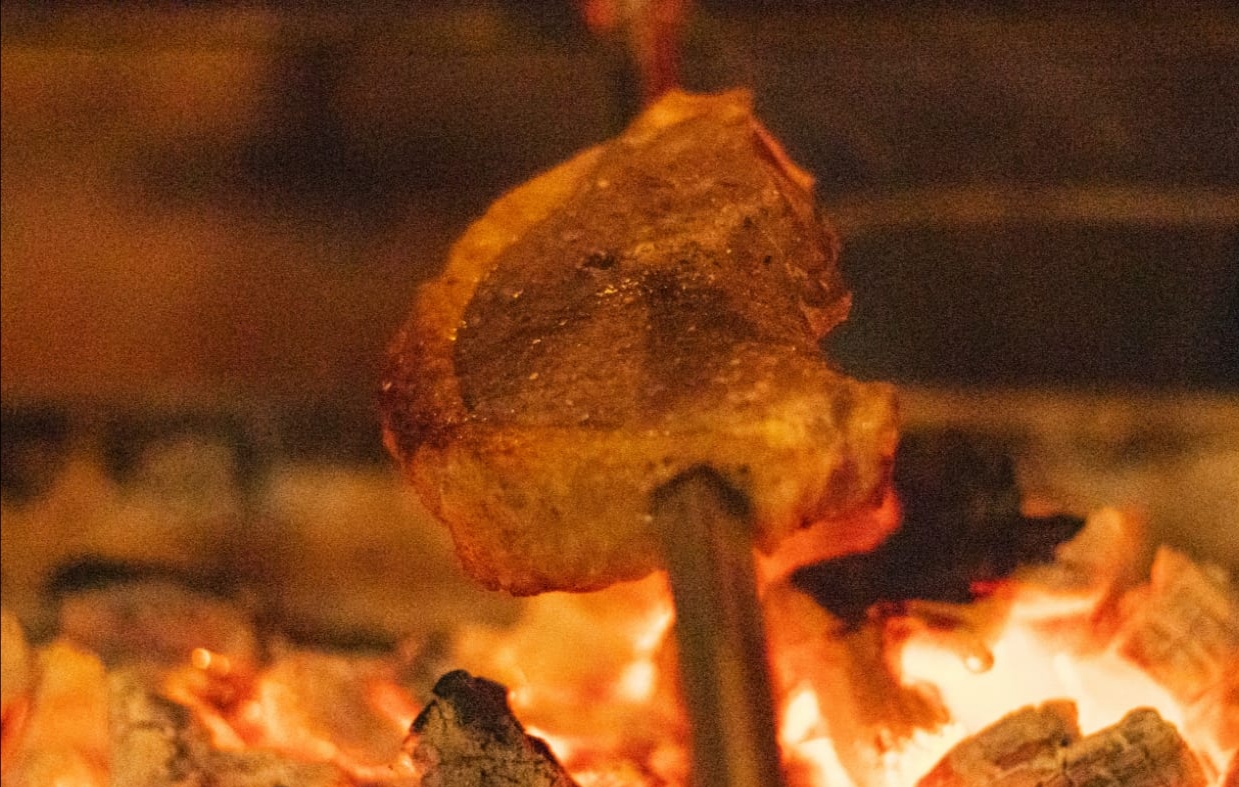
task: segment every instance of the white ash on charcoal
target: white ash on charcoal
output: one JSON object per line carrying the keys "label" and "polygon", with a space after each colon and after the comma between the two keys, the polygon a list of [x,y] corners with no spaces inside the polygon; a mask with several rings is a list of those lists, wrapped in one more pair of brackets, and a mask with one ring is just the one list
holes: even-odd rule
{"label": "white ash on charcoal", "polygon": [[575,783],[558,762],[544,741],[527,734],[507,703],[507,689],[500,684],[457,670],[444,675],[434,686],[434,697],[413,723],[410,745],[414,762],[423,769],[422,787],[577,787]]}
{"label": "white ash on charcoal", "polygon": [[54,629],[37,591],[53,571],[71,561],[94,555],[113,560],[168,565],[194,572],[233,572],[224,555],[227,544],[246,543],[255,497],[262,483],[263,453],[249,423],[240,414],[203,407],[189,409],[166,403],[151,407],[90,404],[52,408],[37,404],[16,405],[4,415],[5,474],[3,550],[0,556],[5,604],[41,637]]}
{"label": "white ash on charcoal", "polygon": [[1173,548],[1161,547],[1156,554],[1148,583],[1125,594],[1120,605],[1121,622],[1117,637],[1119,651],[1165,688],[1183,705],[1188,728],[1210,730],[1222,752],[1239,747],[1239,592],[1227,573],[1216,566],[1198,563]]}
{"label": "white ash on charcoal", "polygon": [[[260,408],[236,402],[221,406],[154,401],[128,404],[79,402],[75,404],[7,403],[3,410],[3,529],[0,573],[5,603],[39,639],[56,631],[56,621],[41,592],[49,576],[73,563],[89,559],[171,567],[227,586],[259,592],[290,633],[311,641],[365,639],[386,644],[471,621],[512,622],[521,607],[519,601],[480,590],[462,575],[447,535],[388,464],[372,461],[383,450],[362,418],[325,407]],[[357,435],[370,433],[370,450],[363,450]],[[322,604],[325,592],[334,603]]]}
{"label": "white ash on charcoal", "polygon": [[1239,665],[1239,592],[1222,569],[1196,563],[1182,553],[1163,546],[1157,552],[1147,586],[1129,593],[1122,601],[1124,619],[1119,635],[1120,647],[1125,656],[1138,664],[1182,701],[1190,704],[1221,684]]}
{"label": "white ash on charcoal", "polygon": [[109,674],[110,784],[132,787],[296,787],[349,787],[355,783],[340,769],[328,763],[303,761],[260,750],[240,752],[217,751],[189,709],[158,694],[151,685],[150,676],[137,668],[123,668]]}
{"label": "white ash on charcoal", "polygon": [[1075,706],[1067,701],[1057,701],[1016,711],[954,747],[931,772],[920,781],[918,787],[949,787],[976,784],[1002,783],[1002,779],[1014,779],[1014,774],[1027,775],[1034,781],[1056,766],[1060,750],[1081,738]]}
{"label": "white ash on charcoal", "polygon": [[1018,710],[954,747],[932,771],[918,782],[918,787],[1099,787],[1206,787],[1204,770],[1176,730],[1151,709],[1131,710],[1118,724],[1085,737],[1079,731],[1074,703],[1058,701]]}

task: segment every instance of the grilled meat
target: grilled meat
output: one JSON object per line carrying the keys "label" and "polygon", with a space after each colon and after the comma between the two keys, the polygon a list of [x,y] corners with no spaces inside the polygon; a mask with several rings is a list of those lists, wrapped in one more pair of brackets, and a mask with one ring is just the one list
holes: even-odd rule
{"label": "grilled meat", "polygon": [[[588,590],[647,574],[661,563],[648,514],[649,495],[656,486],[693,465],[709,464],[750,497],[756,516],[755,544],[769,551],[786,533],[809,522],[841,518],[881,497],[897,437],[891,388],[849,379],[831,367],[817,347],[822,336],[846,316],[850,299],[837,270],[835,237],[818,221],[809,176],[794,166],[754,117],[748,93],[697,96],[673,92],[652,106],[615,140],[584,152],[502,197],[455,244],[444,272],[419,291],[411,317],[392,345],[382,399],[386,443],[430,506],[450,528],[466,570],[485,585],[523,595],[549,590]],[[857,548],[847,528],[840,527],[839,553]]]}

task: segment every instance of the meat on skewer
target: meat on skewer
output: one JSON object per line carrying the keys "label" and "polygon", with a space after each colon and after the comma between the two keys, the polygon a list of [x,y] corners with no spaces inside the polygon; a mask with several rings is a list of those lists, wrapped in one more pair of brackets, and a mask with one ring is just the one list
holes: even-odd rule
{"label": "meat on skewer", "polygon": [[838,554],[873,545],[884,535],[848,521],[849,514],[876,502],[884,491],[897,436],[892,388],[848,379],[823,358],[818,341],[847,315],[850,300],[838,271],[836,237],[818,220],[809,176],[794,165],[753,115],[751,97],[742,90],[708,97],[671,91],[614,140],[589,149],[502,197],[457,242],[441,275],[421,288],[408,321],[393,343],[381,398],[386,443],[432,510],[449,526],[465,568],[484,585],[522,595],[552,590],[589,590],[645,575],[663,563],[649,507],[653,490],[693,466],[709,465],[752,504],[754,543],[768,551],[795,528],[825,519],[836,523]]}

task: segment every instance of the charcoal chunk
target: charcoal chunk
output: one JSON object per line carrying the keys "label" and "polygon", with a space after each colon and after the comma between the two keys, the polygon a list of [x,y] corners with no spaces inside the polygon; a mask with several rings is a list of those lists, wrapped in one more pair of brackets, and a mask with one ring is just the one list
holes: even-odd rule
{"label": "charcoal chunk", "polygon": [[898,530],[877,549],[811,565],[794,572],[791,582],[849,625],[859,624],[873,604],[921,599],[960,603],[972,600],[979,589],[1006,576],[1021,565],[1050,562],[1058,545],[1076,535],[1084,520],[1073,516],[1024,517],[1013,462],[1001,439],[953,430],[914,432],[904,436],[895,456],[893,483],[904,513]]}
{"label": "charcoal chunk", "polygon": [[506,688],[501,684],[458,670],[443,675],[433,687],[434,698],[413,721],[411,740],[413,758],[424,770],[422,787],[575,787],[575,783],[558,762],[544,741],[528,735],[509,707]]}

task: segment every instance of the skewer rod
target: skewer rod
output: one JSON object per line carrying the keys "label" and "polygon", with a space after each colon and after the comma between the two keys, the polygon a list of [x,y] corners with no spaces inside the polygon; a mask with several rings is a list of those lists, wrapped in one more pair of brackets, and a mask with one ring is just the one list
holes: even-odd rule
{"label": "skewer rod", "polygon": [[775,721],[761,613],[756,591],[752,551],[752,511],[748,499],[712,468],[701,466],[686,470],[654,491],[650,510],[660,535],[675,604],[681,685],[689,715],[693,747],[693,784],[697,787],[782,787]]}

